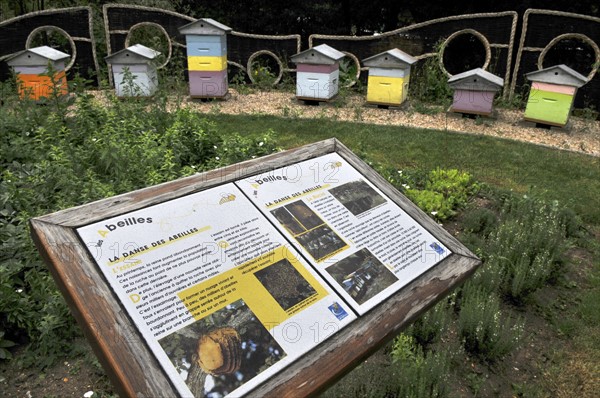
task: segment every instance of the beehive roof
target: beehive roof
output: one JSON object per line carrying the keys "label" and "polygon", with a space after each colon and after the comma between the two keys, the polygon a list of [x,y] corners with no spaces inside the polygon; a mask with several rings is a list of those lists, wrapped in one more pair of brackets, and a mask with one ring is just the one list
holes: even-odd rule
{"label": "beehive roof", "polygon": [[473,89],[480,85],[482,89],[487,88],[494,88],[499,89],[503,87],[504,83],[503,79],[495,75],[480,68],[476,68],[459,74],[453,75],[448,81],[449,86],[456,89],[468,88],[466,89]]}
{"label": "beehive roof", "polygon": [[536,82],[564,85],[578,87],[580,87],[587,83],[587,78],[574,70],[563,64],[560,64],[536,71],[530,72],[525,75],[528,80]]}
{"label": "beehive roof", "polygon": [[136,44],[116,52],[104,58],[108,63],[124,63],[129,64],[142,63],[146,63],[152,60],[162,53],[140,44]]}
{"label": "beehive roof", "polygon": [[332,64],[338,61],[343,58],[345,54],[331,47],[326,44],[322,44],[317,46],[301,52],[292,56],[291,58],[292,62],[297,63],[322,64]]}
{"label": "beehive roof", "polygon": [[197,20],[185,25],[178,28],[180,33],[185,35],[187,34],[210,35],[223,35],[228,32],[232,31],[233,29],[210,18],[201,18]]}
{"label": "beehive roof", "polygon": [[376,67],[380,67],[399,68],[414,64],[417,60],[416,58],[408,54],[401,50],[395,48],[390,50],[380,53],[370,57],[363,60],[364,66]]}
{"label": "beehive roof", "polygon": [[68,58],[71,56],[63,52],[47,46],[41,46],[35,48],[27,49],[19,52],[7,58],[6,61],[9,65],[13,66],[28,65],[33,65],[46,62],[49,60],[54,61],[60,61]]}

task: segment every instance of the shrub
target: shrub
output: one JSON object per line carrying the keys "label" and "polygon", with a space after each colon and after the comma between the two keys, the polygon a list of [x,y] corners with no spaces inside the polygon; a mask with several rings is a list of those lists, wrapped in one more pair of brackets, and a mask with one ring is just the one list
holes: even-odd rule
{"label": "shrub", "polygon": [[521,197],[514,196],[505,201],[500,217],[502,221],[496,230],[489,234],[485,250],[488,267],[495,267],[499,269],[494,272],[502,276],[498,282],[499,292],[516,303],[520,304],[533,292],[543,286],[554,277],[560,269],[562,262],[561,256],[569,245],[565,223],[564,212],[557,202],[547,202],[537,198],[525,195]]}
{"label": "shrub", "polygon": [[519,320],[514,322],[508,317],[503,317],[500,308],[500,302],[497,296],[488,294],[489,292],[469,283],[463,288],[462,295],[463,295],[458,320],[458,326],[459,334],[463,340],[464,349],[485,361],[492,362],[499,360],[515,348],[520,339],[523,332],[523,321]]}
{"label": "shrub", "polygon": [[369,360],[355,369],[339,382],[323,394],[323,397],[371,397],[375,398],[384,397],[406,397],[417,398],[446,397],[449,393],[448,383],[449,363],[446,353],[424,353],[421,347],[409,336],[401,334],[394,340],[392,351],[392,363],[380,363]]}
{"label": "shrub", "polygon": [[498,226],[498,217],[492,210],[485,208],[477,208],[466,213],[463,222],[463,227],[466,232],[479,235],[486,239],[492,231]]}
{"label": "shrub", "polygon": [[433,104],[446,106],[451,103],[452,91],[447,82],[448,78],[440,67],[439,56],[434,56],[420,62],[413,68],[411,75],[411,80],[409,88],[409,94],[410,98],[418,103],[423,102]]}
{"label": "shrub", "polygon": [[394,369],[398,372],[396,383],[398,383],[393,390],[394,396],[403,397],[444,397],[448,395],[447,378],[449,371],[449,362],[445,353],[441,353],[429,352],[425,354],[421,346],[417,344],[414,339],[404,334],[400,334],[394,341],[392,352],[392,360]]}
{"label": "shrub", "polygon": [[406,333],[412,336],[420,346],[426,347],[433,343],[437,342],[441,336],[445,334],[448,328],[451,318],[450,310],[444,300],[431,308],[420,317],[407,329]]}
{"label": "shrub", "polygon": [[5,341],[30,342],[29,355],[25,356],[24,364],[50,365],[56,359],[73,353],[78,349],[70,343],[78,331],[60,294],[29,238],[27,223],[30,218],[106,197],[126,192],[275,151],[274,133],[268,132],[257,139],[248,139],[238,135],[222,137],[215,126],[198,114],[183,108],[168,112],[164,103],[135,98],[119,101],[113,98],[103,107],[90,95],[78,92],[74,105],[58,116],[49,106],[40,106],[11,97],[0,109],[1,146],[0,153],[0,243],[0,328],[4,333],[0,345]]}

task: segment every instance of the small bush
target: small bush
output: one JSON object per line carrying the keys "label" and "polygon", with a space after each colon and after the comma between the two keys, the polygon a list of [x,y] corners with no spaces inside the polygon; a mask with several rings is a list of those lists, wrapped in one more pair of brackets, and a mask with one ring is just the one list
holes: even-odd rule
{"label": "small bush", "polygon": [[564,212],[557,202],[548,202],[527,195],[520,197],[513,197],[505,201],[500,217],[502,221],[498,228],[489,235],[485,249],[487,260],[490,266],[500,268],[497,272],[502,274],[502,279],[497,286],[500,292],[515,303],[521,304],[531,293],[540,288],[556,276],[562,264],[562,255],[569,245],[565,223]]}
{"label": "small bush", "polygon": [[416,103],[424,103],[447,106],[451,103],[452,91],[447,82],[448,78],[440,67],[439,56],[434,56],[420,62],[413,68],[411,75],[411,80],[409,88],[409,95],[411,100],[416,100]]}
{"label": "small bush", "polygon": [[472,354],[488,362],[493,362],[502,358],[516,347],[523,333],[523,323],[520,319],[514,322],[509,317],[503,317],[500,308],[500,302],[497,296],[488,294],[489,292],[472,284],[467,284],[462,292],[462,299],[458,321],[459,334],[463,340],[464,348]]}
{"label": "small bush", "polygon": [[449,371],[449,362],[445,353],[438,353],[432,352],[424,353],[422,347],[412,338],[404,334],[400,334],[394,341],[392,352],[392,360],[394,367],[398,373],[397,384],[393,390],[393,396],[402,397],[444,397],[448,395],[447,379]]}
{"label": "small bush", "polygon": [[455,169],[445,170],[439,168],[428,173],[418,170],[399,170],[389,167],[385,167],[367,159],[367,162],[385,178],[425,212],[439,221],[443,221],[455,215],[459,209],[465,206],[473,195],[479,190],[479,186],[468,173],[459,171]]}
{"label": "small bush", "polygon": [[388,397],[435,398],[448,396],[449,392],[448,384],[449,362],[445,353],[424,353],[421,347],[409,336],[401,334],[394,340],[391,363],[380,363],[369,360],[354,370],[323,394],[323,398],[346,397],[371,397],[375,398]]}
{"label": "small bush", "polygon": [[426,347],[438,341],[440,337],[446,333],[449,324],[451,320],[451,314],[446,302],[442,301],[430,309],[419,318],[407,329],[406,333],[412,336],[420,346]]}
{"label": "small bush", "polygon": [[485,238],[487,238],[492,231],[498,226],[498,217],[492,210],[485,208],[478,208],[471,211],[466,212],[463,222],[463,227],[466,232],[479,235]]}

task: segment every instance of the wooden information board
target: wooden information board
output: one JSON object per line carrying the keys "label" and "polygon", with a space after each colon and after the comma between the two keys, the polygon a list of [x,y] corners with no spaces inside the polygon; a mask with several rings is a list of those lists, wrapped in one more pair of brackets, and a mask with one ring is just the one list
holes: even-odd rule
{"label": "wooden information board", "polygon": [[334,138],[309,145],[32,219],[31,232],[38,248],[119,394],[126,396],[204,396],[210,393],[234,396],[307,396],[320,391],[357,365],[470,275],[481,262],[467,249]]}

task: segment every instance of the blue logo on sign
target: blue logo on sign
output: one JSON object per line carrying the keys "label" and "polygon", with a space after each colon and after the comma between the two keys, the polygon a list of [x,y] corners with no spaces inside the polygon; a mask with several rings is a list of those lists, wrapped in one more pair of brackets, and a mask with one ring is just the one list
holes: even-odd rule
{"label": "blue logo on sign", "polygon": [[441,255],[446,251],[436,242],[433,243],[429,246],[440,255]]}
{"label": "blue logo on sign", "polygon": [[336,301],[335,303],[334,303],[328,307],[331,312],[340,320],[344,319],[348,314],[347,313]]}

